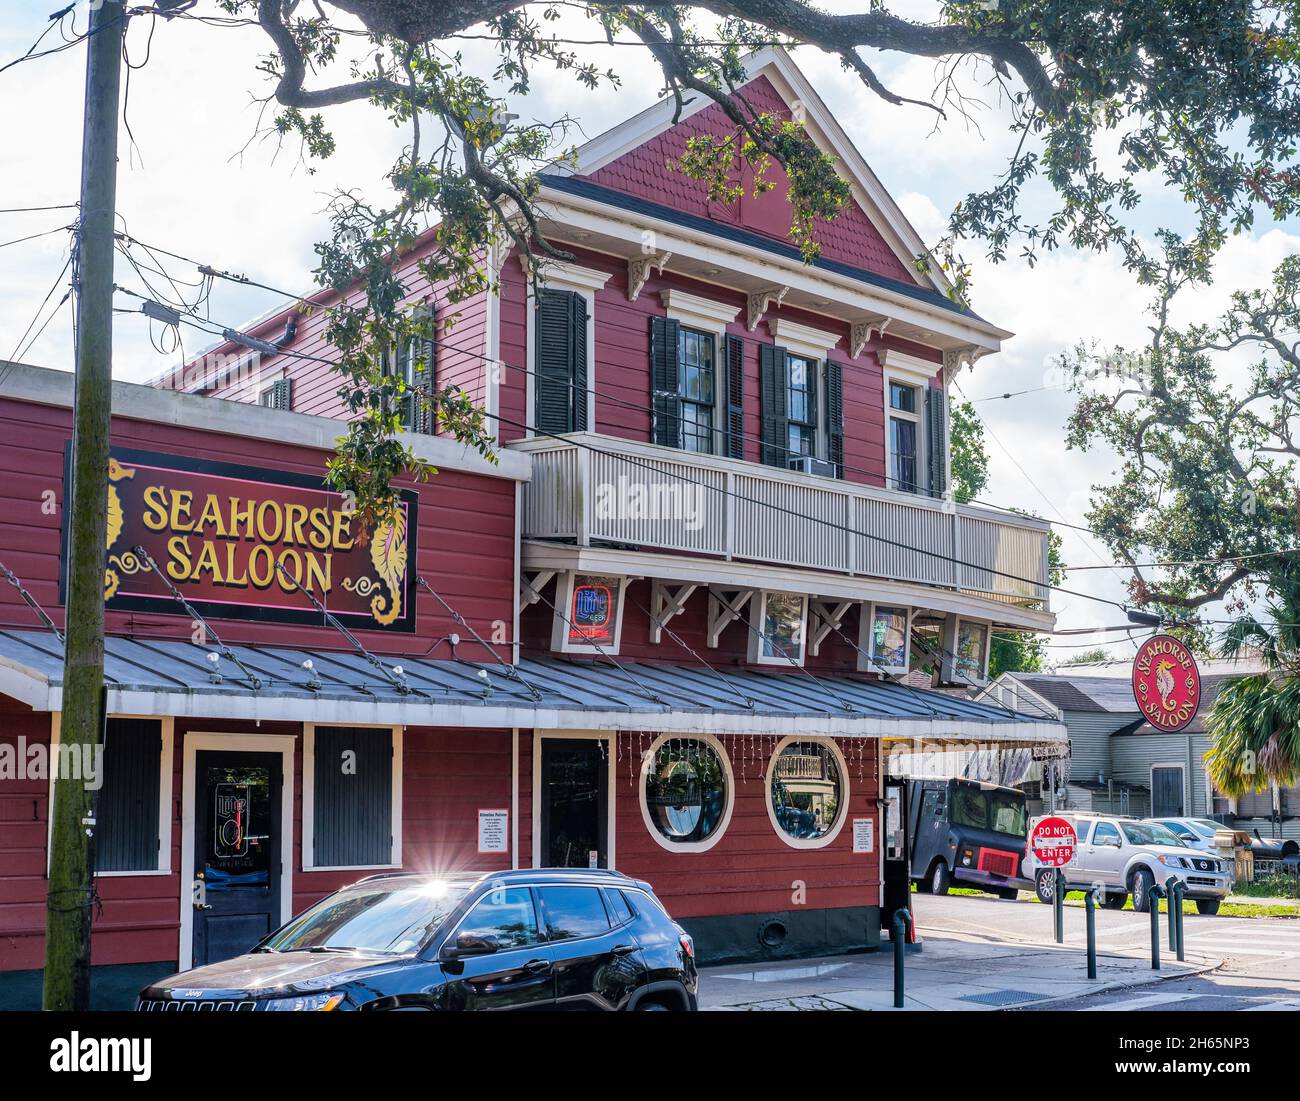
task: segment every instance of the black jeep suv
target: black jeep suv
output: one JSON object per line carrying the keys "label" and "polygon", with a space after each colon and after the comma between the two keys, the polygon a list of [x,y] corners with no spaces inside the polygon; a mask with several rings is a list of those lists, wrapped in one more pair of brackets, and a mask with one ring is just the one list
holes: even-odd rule
{"label": "black jeep suv", "polygon": [[264,939],[248,954],[171,976],[143,990],[137,1008],[142,1011],[425,1010],[551,1009],[634,1010],[697,1010],[697,973],[692,939],[667,913],[648,884],[609,870],[540,869],[497,872],[471,878],[400,872],[370,877],[332,894]]}

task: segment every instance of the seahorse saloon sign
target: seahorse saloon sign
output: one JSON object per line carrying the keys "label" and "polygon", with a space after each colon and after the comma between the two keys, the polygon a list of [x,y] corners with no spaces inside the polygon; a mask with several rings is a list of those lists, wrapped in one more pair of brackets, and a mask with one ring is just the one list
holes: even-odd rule
{"label": "seahorse saloon sign", "polygon": [[1187,726],[1197,714],[1201,700],[1200,672],[1191,651],[1175,637],[1157,634],[1143,643],[1134,658],[1132,680],[1134,697],[1144,717],[1151,725],[1164,732],[1175,732]]}
{"label": "seahorse saloon sign", "polygon": [[394,519],[361,533],[342,495],[325,489],[319,477],[184,457],[114,448],[110,459],[105,597],[109,609],[186,614],[163,580],[134,549],[142,547],[174,587],[204,616],[316,625],[322,621],[304,590],[352,629],[415,630],[410,570],[415,560],[418,504],[415,494],[406,490]]}

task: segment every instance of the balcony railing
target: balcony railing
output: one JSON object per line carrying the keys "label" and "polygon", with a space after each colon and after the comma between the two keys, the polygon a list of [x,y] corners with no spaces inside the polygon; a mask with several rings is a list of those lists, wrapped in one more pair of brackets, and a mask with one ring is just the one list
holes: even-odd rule
{"label": "balcony railing", "polygon": [[1048,523],[1036,519],[708,455],[702,455],[604,435],[577,433],[560,439],[536,438],[513,445],[533,457],[533,478],[526,484],[522,534],[527,538],[571,540],[583,546],[599,541],[940,586],[1011,604],[1048,606],[1047,563]]}

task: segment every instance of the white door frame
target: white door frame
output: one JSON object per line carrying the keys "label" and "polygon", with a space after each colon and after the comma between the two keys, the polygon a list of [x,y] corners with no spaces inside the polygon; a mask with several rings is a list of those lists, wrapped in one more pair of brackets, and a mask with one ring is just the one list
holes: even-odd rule
{"label": "white door frame", "polygon": [[607,781],[607,866],[611,869],[617,868],[615,843],[616,807],[615,785],[616,779],[616,732],[553,730],[547,731],[533,730],[532,786],[532,868],[541,867],[541,769],[543,740],[603,740],[607,743],[606,754],[608,774]]}
{"label": "white door frame", "polygon": [[280,832],[281,836],[280,913],[276,926],[292,916],[293,830],[294,812],[294,758],[296,735],[273,735],[234,733],[187,732],[184,738],[182,773],[182,819],[180,869],[180,927],[178,951],[178,969],[183,971],[193,966],[193,918],[192,889],[194,881],[195,807],[194,786],[197,751],[263,752],[280,753],[282,761],[281,811]]}

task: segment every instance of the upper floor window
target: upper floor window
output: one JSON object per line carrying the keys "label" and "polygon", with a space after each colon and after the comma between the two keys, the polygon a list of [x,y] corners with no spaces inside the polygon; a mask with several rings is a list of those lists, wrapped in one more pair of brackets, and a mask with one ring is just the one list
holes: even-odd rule
{"label": "upper floor window", "polygon": [[258,393],[258,404],[269,408],[288,411],[292,409],[292,389],[293,379],[285,377],[275,381]]}
{"label": "upper floor window", "polygon": [[588,334],[589,312],[587,298],[579,292],[546,289],[538,299],[535,314],[535,334],[534,425],[539,434],[585,431],[588,426]]}
{"label": "upper floor window", "polygon": [[682,326],[678,329],[680,425],[678,445],[685,450],[702,453],[715,452],[717,384],[715,337],[711,334]]}
{"label": "upper floor window", "polygon": [[766,323],[777,343],[760,346],[760,367],[763,463],[786,469],[796,468],[828,476],[842,476],[844,463],[844,430],[842,366],[827,356],[840,339],[837,335],[778,317]]}
{"label": "upper floor window", "polygon": [[788,447],[791,457],[808,456],[819,458],[825,457],[823,448],[818,445],[820,437],[817,392],[819,363],[806,357],[787,354],[786,382],[787,386],[788,432]]}
{"label": "upper floor window", "polygon": [[945,391],[934,384],[942,369],[939,364],[892,348],[884,348],[877,355],[884,371],[885,471],[887,488],[942,498],[948,487],[947,403]]}
{"label": "upper floor window", "polygon": [[890,380],[888,384],[889,398],[888,443],[888,487],[908,492],[920,492],[920,434],[919,396],[917,387]]}

